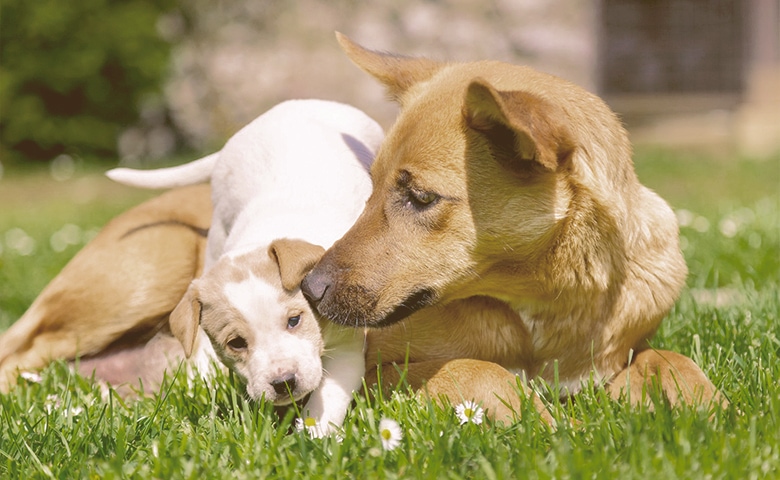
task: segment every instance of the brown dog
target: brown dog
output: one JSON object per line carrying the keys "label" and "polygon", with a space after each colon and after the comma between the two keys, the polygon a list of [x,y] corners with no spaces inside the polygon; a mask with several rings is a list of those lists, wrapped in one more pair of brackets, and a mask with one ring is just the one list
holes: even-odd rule
{"label": "brown dog", "polygon": [[360,219],[303,281],[303,291],[323,315],[343,325],[385,327],[371,331],[367,364],[378,363],[386,384],[397,379],[397,369],[380,367],[408,362],[407,380],[415,389],[426,385],[430,396],[448,395],[452,401],[477,399],[497,416],[509,415],[517,405],[515,374],[558,382],[572,394],[592,375],[616,397],[625,392],[638,402],[647,383],[658,381],[671,401],[708,402],[718,392],[692,360],[678,354],[649,349],[648,341],[677,298],[687,273],[678,242],[678,229],[673,212],[663,200],[639,183],[632,166],[630,141],[617,118],[599,98],[570,83],[528,68],[498,62],[444,63],[370,51],[339,35],[339,42],[355,64],[381,81],[402,109],[372,167],[373,192]]}
{"label": "brown dog", "polygon": [[41,369],[52,360],[71,360],[81,355],[80,372],[117,385],[130,382],[154,389],[170,362],[184,357],[180,344],[167,330],[168,316],[180,300],[190,283],[202,270],[206,234],[211,218],[210,186],[200,185],[167,192],[121,214],[104,227],[98,235],[81,250],[45,288],[22,317],[0,336],[0,392],[7,391],[20,371]]}

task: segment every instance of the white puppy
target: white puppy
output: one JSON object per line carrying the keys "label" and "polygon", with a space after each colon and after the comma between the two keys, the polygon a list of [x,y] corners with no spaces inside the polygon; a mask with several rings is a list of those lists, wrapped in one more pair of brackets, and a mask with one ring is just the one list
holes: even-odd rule
{"label": "white puppy", "polygon": [[[148,171],[113,169],[106,175],[121,183],[148,188],[164,188],[211,181],[214,212],[208,236],[204,275],[194,281],[171,316],[171,328],[200,370],[208,364],[212,344],[220,360],[246,381],[248,394],[255,399],[265,398],[281,406],[312,392],[304,413],[318,422],[314,434],[323,434],[342,423],[354,391],[360,387],[364,369],[364,331],[340,327],[317,319],[300,291],[299,282],[327,249],[350,228],[361,212],[372,189],[368,169],[383,138],[382,127],[359,110],[343,104],[318,100],[296,100],[280,103],[235,134],[219,152],[182,166]],[[204,332],[211,342],[201,340]]]}

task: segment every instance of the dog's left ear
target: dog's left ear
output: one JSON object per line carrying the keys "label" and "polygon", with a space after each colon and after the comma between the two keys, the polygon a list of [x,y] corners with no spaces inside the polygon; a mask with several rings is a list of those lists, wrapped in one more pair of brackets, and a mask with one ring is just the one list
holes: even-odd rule
{"label": "dog's left ear", "polygon": [[352,62],[384,84],[391,99],[403,104],[403,97],[407,90],[416,84],[428,80],[447,64],[438,61],[417,57],[412,57],[370,50],[354,42],[345,35],[336,31],[336,36],[340,45]]}
{"label": "dog's left ear", "polygon": [[270,246],[268,251],[270,256],[278,264],[283,288],[288,291],[292,291],[300,287],[301,282],[305,276],[318,262],[325,252],[324,248],[299,239],[292,239],[285,238],[275,240]]}
{"label": "dog's left ear", "polygon": [[484,79],[478,78],[469,83],[466,93],[463,108],[463,115],[469,128],[486,136],[498,151],[508,152],[509,160],[534,161],[549,171],[555,171],[573,152],[574,144],[568,131],[565,127],[564,113],[548,102],[534,95],[520,91],[498,91]]}

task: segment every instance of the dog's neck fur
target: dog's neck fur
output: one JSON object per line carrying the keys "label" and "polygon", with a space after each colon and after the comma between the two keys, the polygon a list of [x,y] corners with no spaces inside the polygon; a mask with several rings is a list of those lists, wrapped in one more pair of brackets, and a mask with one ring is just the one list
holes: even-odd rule
{"label": "dog's neck fur", "polygon": [[[655,204],[657,216],[646,218],[619,216],[622,209],[602,205],[588,192],[574,190],[568,217],[557,227],[546,261],[539,263],[545,267],[536,271],[532,281],[541,287],[541,298],[509,304],[532,334],[532,345],[534,335],[544,336],[543,330],[549,325],[564,323],[578,326],[584,333],[578,337],[591,344],[584,347],[593,352],[581,369],[583,376],[595,367],[596,372],[613,372],[628,361],[624,354],[631,349],[638,351],[647,348],[647,343],[675,302],[684,283],[687,270],[677,245],[659,244],[654,229],[676,229],[671,209],[653,193],[638,184],[641,202]],[[642,265],[637,259],[648,258],[648,252],[652,252],[653,261]],[[619,223],[631,225],[631,228],[616,228]],[[587,223],[599,218],[599,224]],[[570,373],[579,370],[566,368]]]}
{"label": "dog's neck fur", "polygon": [[[509,264],[505,259],[458,285],[444,295],[444,302],[456,301],[460,309],[473,298],[476,308],[484,308],[484,295],[504,302],[517,317],[514,322],[524,326],[530,341],[522,350],[528,354],[515,360],[529,376],[550,375],[549,362],[554,358],[561,363],[578,361],[577,365],[562,365],[560,370],[576,374],[567,380],[574,382],[594,369],[606,378],[627,362],[625,351],[647,349],[647,342],[673,305],[685,280],[686,268],[677,243],[660,243],[659,238],[677,238],[677,228],[673,213],[664,201],[636,181],[625,187],[635,189],[630,195],[621,195],[616,198],[599,198],[587,184],[588,178],[580,179],[577,173],[584,170],[577,162],[590,159],[573,158],[572,174],[567,175],[565,190],[570,193],[566,213],[543,239],[547,247],[536,250],[541,253]],[[575,326],[583,332],[577,335],[565,335],[558,331],[561,325]],[[557,343],[556,337],[578,338],[582,345],[564,345]],[[630,203],[615,204],[627,199],[643,203],[641,209]],[[498,309],[494,313],[502,318],[509,314]],[[642,258],[653,260],[640,264]]]}

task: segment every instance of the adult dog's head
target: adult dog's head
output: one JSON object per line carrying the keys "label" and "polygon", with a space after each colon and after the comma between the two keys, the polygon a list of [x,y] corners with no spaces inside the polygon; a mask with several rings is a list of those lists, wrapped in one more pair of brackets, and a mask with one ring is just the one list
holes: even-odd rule
{"label": "adult dog's head", "polygon": [[614,243],[622,241],[615,233],[615,219],[624,216],[628,208],[623,199],[639,186],[630,159],[630,147],[620,123],[600,99],[565,81],[528,68],[498,62],[446,63],[370,51],[339,35],[341,45],[356,64],[385,84],[390,96],[401,104],[401,113],[382,146],[372,167],[373,193],[357,223],[327,253],[302,284],[303,293],[331,320],[347,325],[387,326],[427,305],[485,294],[523,309],[522,302],[545,302],[553,299],[564,281],[605,289],[615,272]]}

